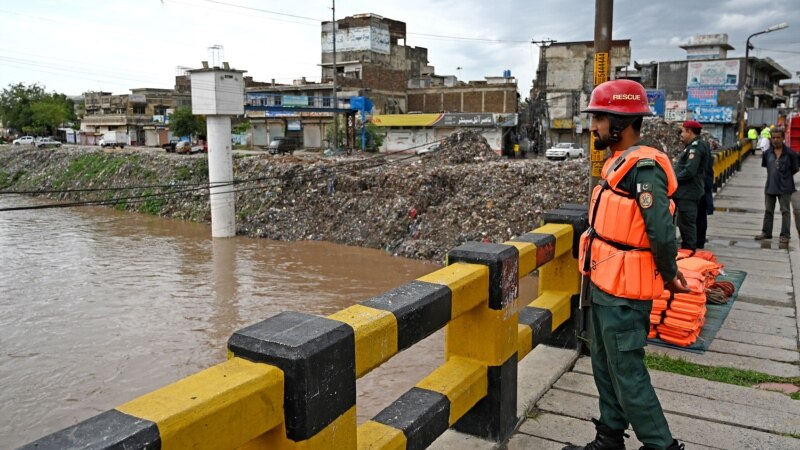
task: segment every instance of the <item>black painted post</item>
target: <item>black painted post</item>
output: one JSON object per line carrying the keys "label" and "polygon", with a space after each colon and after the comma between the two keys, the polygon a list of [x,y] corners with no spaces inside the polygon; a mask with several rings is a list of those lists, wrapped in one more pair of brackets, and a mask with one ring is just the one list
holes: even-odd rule
{"label": "black painted post", "polygon": [[[356,422],[355,410],[356,398],[355,355],[355,342],[354,331],[349,325],[335,320],[294,312],[285,312],[235,332],[228,341],[228,349],[237,357],[276,366],[285,372],[284,402],[286,437],[295,442],[305,441],[317,434],[346,413],[351,413],[352,417],[345,426],[352,430],[340,430],[340,434],[354,441]],[[337,442],[330,442],[331,448],[337,448]]]}
{"label": "black painted post", "polygon": [[488,301],[450,322],[446,330],[446,358],[457,355],[481,361],[487,365],[488,377],[487,395],[453,425],[456,430],[497,442],[503,441],[510,435],[517,423],[517,356],[518,314],[514,305],[519,289],[519,251],[511,245],[470,242],[449,251],[447,261],[448,265],[459,262],[486,265],[489,272],[489,286]]}

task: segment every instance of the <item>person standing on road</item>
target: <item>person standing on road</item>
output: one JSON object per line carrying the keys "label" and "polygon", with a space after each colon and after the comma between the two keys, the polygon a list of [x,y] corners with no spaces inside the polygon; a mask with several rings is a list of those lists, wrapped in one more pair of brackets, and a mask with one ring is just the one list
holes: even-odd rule
{"label": "person standing on road", "polygon": [[760,133],[760,136],[767,139],[771,139],[771,127],[766,124],[765,123]]}
{"label": "person standing on road", "polygon": [[644,88],[632,80],[614,80],[599,84],[592,93],[590,104],[584,111],[593,114],[590,130],[595,139],[595,149],[611,148],[613,155],[603,166],[601,184],[594,188],[589,206],[590,228],[581,236],[579,264],[589,281],[585,292],[591,300],[590,326],[592,369],[599,396],[600,419],[592,419],[596,429],[595,440],[583,446],[568,444],[563,450],[625,450],[625,431],[630,424],[646,450],[681,450],[685,447],[673,438],[644,363],[644,350],[649,329],[652,299],[661,295],[665,288],[678,292],[688,292],[683,275],[678,271],[675,260],[677,253],[670,195],[677,189],[677,181],[668,156],[659,150],[639,144],[642,118],[651,114]]}
{"label": "person standing on road", "polygon": [[793,177],[800,169],[798,162],[798,156],[788,147],[784,145],[784,130],[775,128],[771,134],[771,147],[762,156],[762,167],[767,168],[767,178],[765,188],[765,211],[761,233],[754,238],[758,240],[772,239],[772,232],[775,206],[776,200],[779,204],[781,215],[780,248],[787,248],[790,240],[790,206],[792,195],[796,190]]}
{"label": "person standing on road", "polygon": [[753,127],[752,127],[748,130],[747,135],[747,137],[751,144],[751,147],[755,153],[757,146],[758,134],[757,130]]}
{"label": "person standing on road", "polygon": [[674,195],[677,211],[677,223],[681,237],[681,249],[697,250],[697,232],[698,208],[700,200],[705,197],[705,174],[710,154],[708,146],[700,136],[702,125],[693,120],[682,123],[680,138],[685,147],[675,164],[675,170],[678,183],[678,188]]}

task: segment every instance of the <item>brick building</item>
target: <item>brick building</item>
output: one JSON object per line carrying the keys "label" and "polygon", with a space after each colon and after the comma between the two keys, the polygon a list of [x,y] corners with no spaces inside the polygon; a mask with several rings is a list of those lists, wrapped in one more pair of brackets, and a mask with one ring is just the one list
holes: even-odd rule
{"label": "brick building", "polygon": [[[406,101],[406,88],[408,80],[420,76],[428,64],[426,48],[405,46],[406,36],[406,23],[385,18],[374,14],[357,14],[336,21],[336,60],[337,84],[343,97],[362,94],[371,98],[377,114],[394,114],[408,112]],[[321,75],[323,83],[333,80],[333,31],[332,22],[328,21],[321,24]]]}
{"label": "brick building", "polygon": [[[539,147],[560,142],[576,142],[588,150],[589,140],[588,133],[582,133],[588,125],[588,119],[579,111],[587,105],[593,88],[594,60],[594,41],[579,41],[577,42],[558,42],[541,48],[537,78],[534,83],[531,93],[531,108],[535,110],[531,113],[530,138],[538,142]],[[611,79],[617,69],[629,66],[631,57],[630,40],[613,40],[611,44],[610,59]]]}

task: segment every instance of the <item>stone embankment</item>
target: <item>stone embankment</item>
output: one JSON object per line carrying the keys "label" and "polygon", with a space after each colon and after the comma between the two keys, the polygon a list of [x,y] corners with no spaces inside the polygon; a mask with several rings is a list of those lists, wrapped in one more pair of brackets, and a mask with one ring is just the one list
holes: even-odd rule
{"label": "stone embankment", "polygon": [[[589,162],[585,159],[554,162],[538,159],[510,160],[498,157],[478,134],[464,130],[443,141],[440,151],[420,157],[373,155],[350,157],[235,155],[234,163],[237,234],[279,240],[319,240],[380,249],[405,257],[440,261],[449,249],[466,241],[502,242],[539,226],[542,212],[567,203],[586,203]],[[69,146],[59,149],[37,149],[0,146],[0,189],[8,191],[37,191],[34,195],[64,202],[101,201],[118,209],[152,214],[177,219],[210,223],[207,158],[202,155],[182,156],[151,149],[146,151],[104,151],[94,147]],[[677,137],[677,132],[662,133]]]}

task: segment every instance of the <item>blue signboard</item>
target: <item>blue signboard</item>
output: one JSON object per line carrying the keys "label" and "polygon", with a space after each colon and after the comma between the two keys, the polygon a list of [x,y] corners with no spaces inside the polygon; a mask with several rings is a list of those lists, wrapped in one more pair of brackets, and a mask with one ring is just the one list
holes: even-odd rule
{"label": "blue signboard", "polygon": [[711,87],[689,87],[687,90],[687,106],[690,108],[696,106],[717,106],[717,101],[718,89]]}
{"label": "blue signboard", "polygon": [[730,106],[715,106],[697,105],[693,107],[689,107],[693,120],[704,123],[732,123],[734,115],[734,107]]}
{"label": "blue signboard", "polygon": [[647,89],[646,91],[648,103],[653,114],[663,117],[665,114],[665,90]]}

